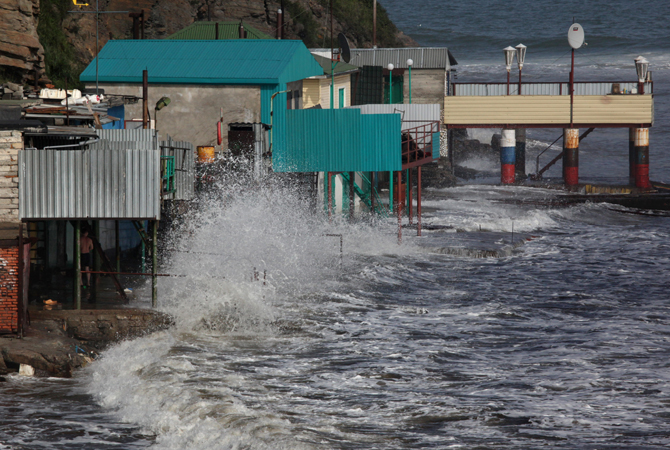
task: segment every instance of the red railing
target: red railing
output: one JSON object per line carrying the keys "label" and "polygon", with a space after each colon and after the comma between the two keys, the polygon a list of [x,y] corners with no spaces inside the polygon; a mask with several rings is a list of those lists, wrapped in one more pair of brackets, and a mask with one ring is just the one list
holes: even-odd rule
{"label": "red railing", "polygon": [[408,169],[432,162],[436,153],[439,157],[439,145],[436,149],[433,144],[433,134],[440,132],[440,126],[439,121],[403,121],[403,124],[414,122],[422,124],[415,127],[407,128],[402,131],[402,144],[401,149],[402,169]]}

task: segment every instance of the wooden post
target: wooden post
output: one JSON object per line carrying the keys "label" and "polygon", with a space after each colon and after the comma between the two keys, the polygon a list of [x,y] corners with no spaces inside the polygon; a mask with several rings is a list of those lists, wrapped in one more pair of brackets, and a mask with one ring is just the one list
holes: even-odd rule
{"label": "wooden post", "polygon": [[80,243],[81,235],[81,224],[79,220],[76,220],[74,230],[74,254],[73,258],[74,272],[74,288],[73,286],[74,303],[75,309],[80,310],[81,308],[81,241]]}

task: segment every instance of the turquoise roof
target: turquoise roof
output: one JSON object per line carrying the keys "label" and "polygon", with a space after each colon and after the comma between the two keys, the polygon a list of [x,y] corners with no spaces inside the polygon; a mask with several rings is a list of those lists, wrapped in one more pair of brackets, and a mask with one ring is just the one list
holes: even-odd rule
{"label": "turquoise roof", "polygon": [[[235,40],[110,40],[99,53],[98,79],[100,83],[142,83],[142,70],[148,70],[149,83],[202,84],[281,84],[323,74],[323,70],[302,42],[298,40],[280,40],[239,39]],[[81,82],[96,82],[96,63],[94,59],[79,77]]]}

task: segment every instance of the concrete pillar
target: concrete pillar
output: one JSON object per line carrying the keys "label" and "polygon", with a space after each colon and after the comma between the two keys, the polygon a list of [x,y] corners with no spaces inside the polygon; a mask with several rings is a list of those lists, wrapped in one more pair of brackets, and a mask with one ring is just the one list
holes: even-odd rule
{"label": "concrete pillar", "polygon": [[636,157],[635,144],[636,128],[629,128],[629,183],[631,186],[635,186],[636,174]]}
{"label": "concrete pillar", "polygon": [[651,184],[649,178],[649,128],[637,128],[635,131],[635,139],[634,143],[635,147],[635,186],[642,189],[651,189]]}
{"label": "concrete pillar", "polygon": [[515,154],[516,150],[515,131],[514,129],[503,129],[502,133],[500,153],[501,163],[501,184],[513,184],[515,181]]}
{"label": "concrete pillar", "polygon": [[526,170],[525,166],[526,154],[526,129],[516,129],[515,161],[515,173],[516,179],[520,180],[526,178]]}
{"label": "concrete pillar", "polygon": [[563,156],[563,175],[565,186],[576,186],[579,181],[579,129],[567,128],[564,131]]}

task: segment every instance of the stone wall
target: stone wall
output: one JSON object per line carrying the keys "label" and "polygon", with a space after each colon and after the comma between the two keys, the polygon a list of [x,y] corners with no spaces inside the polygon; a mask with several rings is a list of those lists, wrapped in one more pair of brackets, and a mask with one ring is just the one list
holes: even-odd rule
{"label": "stone wall", "polygon": [[18,264],[18,245],[14,247],[0,248],[0,333],[15,333],[18,328]]}
{"label": "stone wall", "polygon": [[21,132],[17,131],[0,131],[0,222],[4,222],[19,223],[19,217],[18,210],[19,206],[18,179],[18,151],[23,148],[23,138]]}
{"label": "stone wall", "polygon": [[[260,88],[256,86],[210,85],[154,85],[149,83],[149,112],[152,120],[157,119],[157,128],[161,139],[165,139],[168,133],[174,140],[191,142],[195,146],[217,146],[217,134],[216,125],[221,116],[221,111],[223,107],[223,123],[260,123]],[[107,94],[127,95],[140,97],[139,103],[125,105],[125,119],[142,119],[142,84],[100,84]],[[167,107],[156,113],[155,104],[163,96],[169,97],[172,101]],[[228,149],[227,126],[224,128],[222,150]]]}

